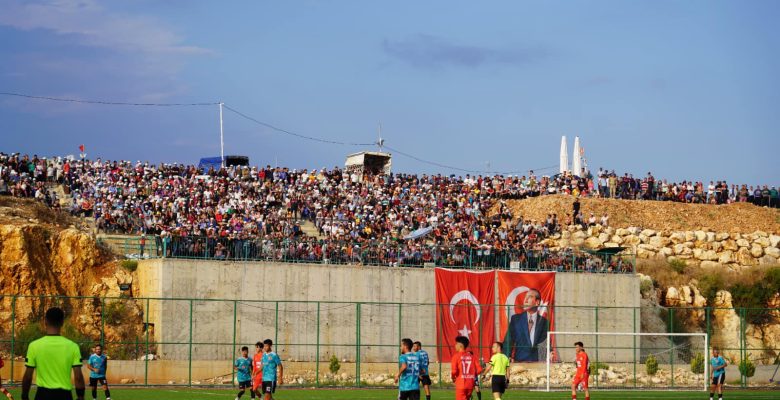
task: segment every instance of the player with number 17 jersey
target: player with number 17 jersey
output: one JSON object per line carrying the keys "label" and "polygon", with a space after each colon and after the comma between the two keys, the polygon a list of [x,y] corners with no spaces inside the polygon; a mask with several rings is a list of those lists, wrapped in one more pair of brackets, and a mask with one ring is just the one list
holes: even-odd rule
{"label": "player with number 17 jersey", "polygon": [[452,378],[456,387],[456,400],[468,400],[475,386],[475,378],[481,373],[482,369],[477,359],[471,352],[465,351],[460,351],[455,353],[451,361]]}

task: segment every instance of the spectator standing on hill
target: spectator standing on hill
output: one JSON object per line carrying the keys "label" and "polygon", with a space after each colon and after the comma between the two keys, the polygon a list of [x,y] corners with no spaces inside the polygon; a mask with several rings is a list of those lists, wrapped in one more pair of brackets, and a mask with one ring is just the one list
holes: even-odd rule
{"label": "spectator standing on hill", "polygon": [[576,220],[577,216],[580,214],[580,203],[579,198],[575,197],[575,199],[573,203],[573,210],[572,215],[574,215]]}

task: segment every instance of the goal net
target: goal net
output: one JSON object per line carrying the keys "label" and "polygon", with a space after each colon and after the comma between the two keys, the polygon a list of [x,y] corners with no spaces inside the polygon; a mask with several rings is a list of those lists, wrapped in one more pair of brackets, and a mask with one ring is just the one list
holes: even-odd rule
{"label": "goal net", "polygon": [[546,343],[551,344],[552,349],[546,358],[546,391],[570,389],[576,369],[575,358],[576,354],[574,342],[582,342],[589,358],[590,370],[589,388],[594,389],[606,389],[637,390],[646,389],[707,390],[708,362],[708,339],[705,333],[625,333],[603,332],[561,332],[549,331]]}

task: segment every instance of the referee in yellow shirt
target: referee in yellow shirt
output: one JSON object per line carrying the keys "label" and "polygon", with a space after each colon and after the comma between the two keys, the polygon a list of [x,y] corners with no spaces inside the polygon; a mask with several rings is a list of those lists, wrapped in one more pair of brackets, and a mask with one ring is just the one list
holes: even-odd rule
{"label": "referee in yellow shirt", "polygon": [[[494,399],[500,400],[509,384],[510,378],[510,372],[509,368],[510,362],[509,358],[502,352],[503,344],[502,342],[494,342],[492,348],[493,354],[490,361],[492,378],[491,383]],[[486,368],[483,373],[483,375],[487,373],[488,369]]]}
{"label": "referee in yellow shirt", "polygon": [[74,386],[71,382],[71,371],[75,382],[75,388],[78,400],[84,400],[85,386],[82,370],[82,364],[80,350],[77,344],[61,336],[60,332],[64,323],[65,315],[63,310],[57,307],[48,309],[45,315],[45,322],[47,335],[30,343],[25,361],[26,369],[23,378],[21,400],[28,400],[34,371],[37,371],[36,378],[37,391],[34,400],[72,400],[72,391]]}

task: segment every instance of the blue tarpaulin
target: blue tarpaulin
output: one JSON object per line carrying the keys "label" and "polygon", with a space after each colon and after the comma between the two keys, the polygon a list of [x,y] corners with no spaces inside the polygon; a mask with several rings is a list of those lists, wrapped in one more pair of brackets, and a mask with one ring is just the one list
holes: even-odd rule
{"label": "blue tarpaulin", "polygon": [[217,170],[221,169],[222,161],[221,157],[207,157],[205,158],[201,158],[199,163],[197,167],[205,172],[209,171],[210,168]]}

